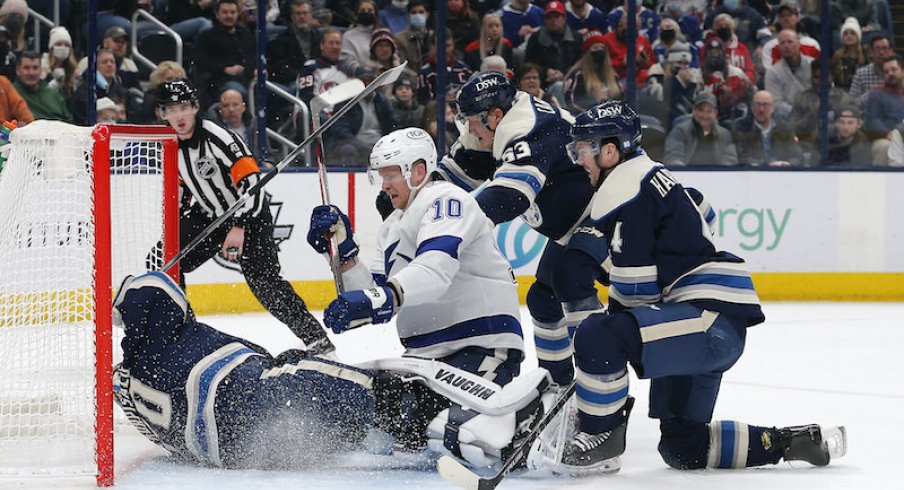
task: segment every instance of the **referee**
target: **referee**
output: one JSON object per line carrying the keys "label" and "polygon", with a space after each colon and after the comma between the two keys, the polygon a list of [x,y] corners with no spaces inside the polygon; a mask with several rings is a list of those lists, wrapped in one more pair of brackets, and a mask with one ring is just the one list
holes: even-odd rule
{"label": "referee", "polygon": [[[180,243],[188,243],[216,218],[222,214],[260,179],[260,170],[245,142],[234,133],[198,116],[199,108],[197,91],[186,79],[165,82],[160,85],[158,106],[162,117],[176,131],[179,141],[179,174],[181,182],[181,204]],[[310,351],[316,354],[325,354],[335,350],[321,325],[281,274],[276,245],[273,239],[273,221],[264,192],[259,192],[232,217],[215,230],[181,260],[180,274],[192,272],[219,252],[227,260],[238,263],[253,294],[272,315],[287,325],[294,334],[303,340]],[[184,274],[179,282],[184,286]]]}

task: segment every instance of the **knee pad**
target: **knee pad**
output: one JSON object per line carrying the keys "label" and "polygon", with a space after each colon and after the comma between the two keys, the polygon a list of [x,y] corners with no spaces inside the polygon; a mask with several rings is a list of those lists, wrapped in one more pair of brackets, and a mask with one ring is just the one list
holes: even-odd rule
{"label": "knee pad", "polygon": [[639,350],[639,345],[634,346],[630,339],[634,336],[639,336],[637,323],[633,316],[626,313],[608,314],[593,314],[586,318],[577,329],[573,340],[576,364],[582,371],[597,374],[617,372],[625,367],[635,349]]}
{"label": "knee pad", "polygon": [[531,285],[526,297],[526,303],[532,318],[545,323],[554,323],[560,320],[563,316],[562,308],[553,291],[550,286],[538,280]]}
{"label": "knee pad", "polygon": [[660,423],[661,438],[658,447],[659,452],[665,463],[674,468],[684,470],[705,468],[707,466],[709,442],[709,431],[706,423],[677,419],[664,419]]}

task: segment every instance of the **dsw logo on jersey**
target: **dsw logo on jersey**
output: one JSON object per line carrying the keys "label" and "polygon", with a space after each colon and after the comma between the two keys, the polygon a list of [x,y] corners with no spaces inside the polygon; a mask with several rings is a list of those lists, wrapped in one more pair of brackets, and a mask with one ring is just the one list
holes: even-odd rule
{"label": "dsw logo on jersey", "polygon": [[[291,237],[294,227],[292,224],[279,224],[279,218],[283,202],[278,202],[274,201],[271,194],[265,192],[265,197],[269,202],[269,207],[273,220],[273,237],[277,250],[279,251],[281,243]],[[213,259],[217,264],[223,267],[237,272],[241,272],[241,266],[237,263],[225,260],[220,254],[216,254]]]}
{"label": "dsw logo on jersey", "polygon": [[540,256],[546,244],[547,238],[539,234],[526,224],[517,221],[500,224],[497,231],[497,244],[500,251],[511,264],[517,275],[517,269],[528,265]]}

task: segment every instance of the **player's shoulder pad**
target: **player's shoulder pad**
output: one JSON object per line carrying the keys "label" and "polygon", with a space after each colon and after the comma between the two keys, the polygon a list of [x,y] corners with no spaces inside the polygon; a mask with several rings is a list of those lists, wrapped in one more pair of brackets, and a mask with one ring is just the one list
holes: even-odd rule
{"label": "player's shoulder pad", "polygon": [[647,180],[646,176],[664,167],[663,165],[650,159],[645,153],[636,156],[619,165],[607,176],[594,196],[590,217],[595,220],[601,219],[620,207],[634,199],[640,194],[643,183]]}
{"label": "player's shoulder pad", "polygon": [[[570,114],[540,99],[536,99],[526,92],[517,91],[512,107],[500,122],[496,129],[493,147],[493,155],[499,161],[507,148],[514,141],[522,139],[530,135],[541,125],[552,118],[563,118],[570,124],[574,122]],[[547,117],[538,117],[542,115]]]}

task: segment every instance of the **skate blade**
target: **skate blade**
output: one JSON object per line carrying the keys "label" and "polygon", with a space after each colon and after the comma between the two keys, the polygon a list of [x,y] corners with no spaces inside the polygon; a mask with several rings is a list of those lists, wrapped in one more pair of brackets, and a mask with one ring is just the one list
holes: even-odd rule
{"label": "skate blade", "polygon": [[846,429],[843,425],[838,427],[830,427],[822,430],[822,438],[828,452],[831,460],[842,457],[847,453],[847,440]]}
{"label": "skate blade", "polygon": [[621,466],[619,457],[607,459],[593,465],[583,466],[571,466],[560,463],[551,470],[553,474],[578,478],[603,475],[612,475],[620,471]]}

